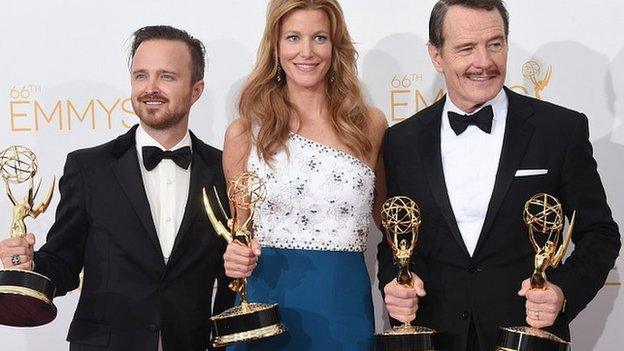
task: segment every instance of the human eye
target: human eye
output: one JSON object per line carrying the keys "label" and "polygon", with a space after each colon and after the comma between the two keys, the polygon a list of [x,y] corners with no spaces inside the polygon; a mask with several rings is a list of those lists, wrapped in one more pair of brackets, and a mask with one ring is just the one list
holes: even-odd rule
{"label": "human eye", "polygon": [[145,73],[139,72],[134,74],[134,80],[143,80],[147,78],[147,75]]}
{"label": "human eye", "polygon": [[325,35],[317,35],[314,37],[314,41],[318,43],[325,43],[328,39],[329,38]]}
{"label": "human eye", "polygon": [[499,41],[495,41],[495,42],[490,43],[489,47],[493,50],[497,50],[495,51],[501,50],[504,46],[503,42]]}
{"label": "human eye", "polygon": [[286,41],[291,42],[295,42],[299,40],[299,36],[294,34],[291,34],[286,36]]}
{"label": "human eye", "polygon": [[458,48],[457,51],[459,54],[466,55],[472,52],[473,48],[473,46],[462,46]]}
{"label": "human eye", "polygon": [[161,76],[163,80],[168,81],[172,81],[176,78],[171,74],[170,74],[164,73],[166,74],[162,74],[162,76]]}

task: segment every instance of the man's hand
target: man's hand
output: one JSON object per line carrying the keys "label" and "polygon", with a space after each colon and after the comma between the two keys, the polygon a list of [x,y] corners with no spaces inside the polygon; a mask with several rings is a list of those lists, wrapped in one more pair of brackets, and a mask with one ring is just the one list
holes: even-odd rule
{"label": "man's hand", "polygon": [[390,317],[400,321],[403,323],[410,322],[415,319],[418,306],[419,298],[424,297],[426,294],[423,282],[416,274],[412,273],[413,283],[413,287],[408,287],[401,285],[394,279],[384,287],[385,298],[384,301]]}
{"label": "man's hand", "polygon": [[561,312],[565,298],[563,292],[557,285],[547,282],[544,289],[532,289],[530,283],[530,279],[527,279],[522,282],[522,285],[518,295],[526,297],[526,322],[531,326],[537,328],[543,328],[553,325],[559,313]]}
{"label": "man's hand", "polygon": [[235,240],[228,244],[226,251],[223,256],[224,262],[225,274],[231,278],[245,278],[251,276],[253,270],[257,264],[258,258],[261,254],[261,248],[257,241],[253,240],[250,247],[248,247]]}
{"label": "man's hand", "polygon": [[0,241],[0,258],[5,269],[14,269],[33,270],[33,259],[34,253],[35,237],[31,232],[20,238],[11,238]]}

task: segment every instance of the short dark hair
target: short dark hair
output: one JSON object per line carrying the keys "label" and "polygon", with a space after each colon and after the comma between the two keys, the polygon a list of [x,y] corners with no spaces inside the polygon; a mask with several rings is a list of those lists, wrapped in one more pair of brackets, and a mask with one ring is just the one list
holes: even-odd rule
{"label": "short dark hair", "polygon": [[185,31],[168,25],[156,25],[154,26],[146,26],[136,30],[133,34],[133,40],[129,60],[130,65],[140,44],[146,41],[159,39],[180,41],[185,43],[189,49],[191,57],[192,82],[194,83],[203,79],[205,67],[205,57],[206,53],[204,45],[199,39],[195,38]]}
{"label": "short dark hair", "polygon": [[444,20],[449,7],[456,5],[472,9],[482,9],[488,11],[495,9],[499,12],[503,20],[504,25],[505,37],[507,40],[509,32],[509,15],[504,3],[502,0],[439,0],[434,6],[432,10],[429,22],[429,43],[440,49],[444,45],[443,28]]}

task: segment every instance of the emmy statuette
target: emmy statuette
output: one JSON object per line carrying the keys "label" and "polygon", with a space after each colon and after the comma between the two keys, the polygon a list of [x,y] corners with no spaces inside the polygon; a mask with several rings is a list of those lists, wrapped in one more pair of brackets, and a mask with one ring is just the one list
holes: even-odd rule
{"label": "emmy statuette", "polygon": [[[278,308],[278,304],[269,304],[249,302],[247,296],[247,278],[236,278],[228,287],[240,295],[240,305],[231,308],[218,315],[211,317],[214,325],[214,334],[212,342],[213,347],[223,347],[232,344],[270,337],[287,331],[280,321]],[[217,203],[227,221],[227,228],[216,216],[205,188],[203,192],[203,199],[205,210],[210,221],[217,233],[229,243],[236,241],[243,245],[249,246],[254,236],[250,228],[256,206],[263,201],[266,190],[265,186],[261,179],[254,172],[244,172],[228,183],[227,195],[233,209],[232,218],[228,217],[221,203],[216,189],[214,191]],[[249,214],[243,222],[241,212]]]}
{"label": "emmy statuette", "polygon": [[[56,291],[54,283],[48,278],[36,272],[25,270],[8,268],[0,270],[0,324],[19,327],[28,327],[44,325],[52,321],[57,316],[57,310],[52,301]],[[13,209],[10,231],[10,238],[20,238],[26,235],[27,231],[24,221],[27,217],[35,218],[47,210],[53,196],[55,179],[40,204],[35,205],[35,199],[40,189],[41,181],[34,188],[34,179],[38,170],[37,158],[33,152],[26,147],[14,145],[6,149],[0,153],[0,173],[5,183],[5,189]],[[17,185],[27,183],[27,191],[22,200],[15,196],[11,185]],[[19,255],[14,255],[11,262],[16,266],[20,264]]]}
{"label": "emmy statuette", "polygon": [[[534,265],[534,271],[530,277],[531,289],[543,289],[547,281],[545,270],[550,267],[556,268],[561,261],[569,245],[575,220],[575,211],[572,215],[567,232],[560,245],[560,233],[563,227],[564,217],[561,204],[557,198],[545,193],[540,193],[535,195],[524,204],[524,220],[529,230],[529,240],[535,252]],[[496,351],[570,351],[570,343],[551,333],[532,327],[522,326],[518,327],[500,327]],[[536,238],[536,233],[546,237],[544,238]],[[541,240],[544,244],[540,245]]]}
{"label": "emmy statuette", "polygon": [[[418,230],[421,222],[420,211],[417,204],[409,198],[404,196],[395,196],[385,201],[381,209],[382,225],[385,231],[386,237],[395,259],[399,267],[399,271],[396,280],[400,284],[407,287],[413,287],[413,279],[410,270],[410,258],[415,249],[419,234]],[[375,335],[375,350],[380,351],[436,351],[441,350],[440,339],[440,334],[432,329],[419,326],[412,326],[409,321],[401,325],[385,331],[381,334]]]}

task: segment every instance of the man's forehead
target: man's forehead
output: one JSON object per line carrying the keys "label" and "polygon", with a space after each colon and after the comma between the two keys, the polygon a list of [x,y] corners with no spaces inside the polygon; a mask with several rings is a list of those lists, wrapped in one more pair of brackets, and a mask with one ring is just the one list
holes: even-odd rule
{"label": "man's forehead", "polygon": [[448,39],[454,37],[480,35],[488,34],[493,36],[500,35],[504,35],[504,24],[502,16],[497,9],[490,10],[478,9],[473,9],[457,5],[449,7],[445,17],[443,27],[444,33]]}
{"label": "man's forehead", "polygon": [[152,40],[148,40],[140,44],[137,49],[133,58],[132,63],[133,69],[137,63],[141,65],[158,63],[166,65],[170,65],[174,66],[179,63],[191,63],[190,51],[184,42],[176,40],[154,39]]}
{"label": "man's forehead", "polygon": [[180,58],[185,57],[190,57],[189,47],[183,42],[178,40],[156,39],[152,39],[143,42],[138,46],[134,56],[136,57],[144,53],[148,53],[148,55],[141,55],[150,57],[157,56],[176,56]]}

